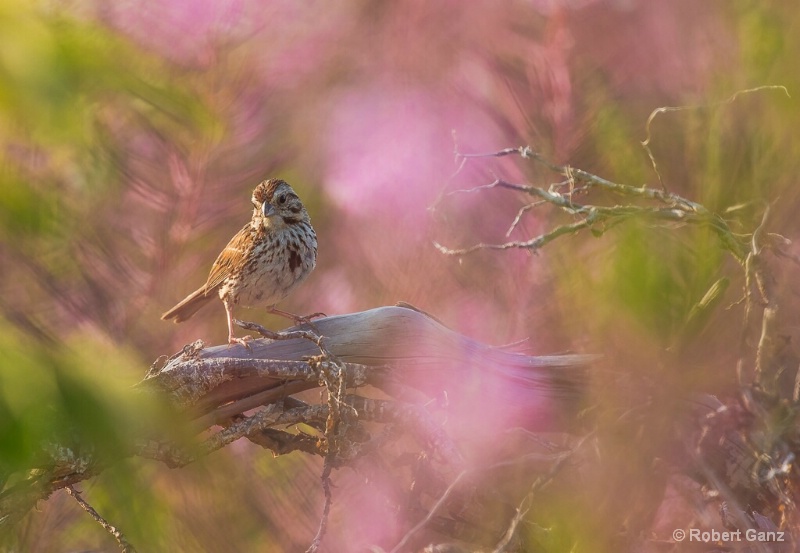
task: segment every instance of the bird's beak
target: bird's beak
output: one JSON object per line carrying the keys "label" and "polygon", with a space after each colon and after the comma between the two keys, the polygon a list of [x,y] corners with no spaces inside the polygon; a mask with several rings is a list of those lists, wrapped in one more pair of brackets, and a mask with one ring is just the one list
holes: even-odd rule
{"label": "bird's beak", "polygon": [[276,212],[274,208],[270,203],[266,202],[264,202],[262,206],[262,211],[264,218],[268,218],[276,214]]}

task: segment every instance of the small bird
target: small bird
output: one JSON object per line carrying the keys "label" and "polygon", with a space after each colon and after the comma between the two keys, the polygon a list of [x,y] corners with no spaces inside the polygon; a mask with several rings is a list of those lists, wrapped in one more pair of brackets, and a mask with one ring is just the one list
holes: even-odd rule
{"label": "small bird", "polygon": [[249,307],[264,303],[268,311],[298,321],[307,319],[274,308],[275,304],[284,298],[310,274],[316,265],[317,239],[307,211],[297,195],[287,182],[277,179],[269,179],[257,185],[250,199],[254,207],[251,221],[233,237],[215,261],[205,284],[161,316],[163,320],[173,319],[177,323],[187,320],[216,295],[222,300],[226,310],[230,344],[238,343],[246,346],[246,338],[235,338],[233,327],[233,307],[238,304]]}

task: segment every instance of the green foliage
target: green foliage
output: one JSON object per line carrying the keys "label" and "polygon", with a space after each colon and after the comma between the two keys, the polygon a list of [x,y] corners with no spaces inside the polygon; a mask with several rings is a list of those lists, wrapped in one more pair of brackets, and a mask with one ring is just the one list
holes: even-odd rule
{"label": "green foliage", "polygon": [[739,28],[739,37],[743,60],[747,65],[748,70],[752,72],[757,79],[768,79],[772,68],[785,50],[785,35],[784,28],[785,22],[781,17],[779,10],[772,8],[767,4],[748,0],[737,2],[740,11]]}
{"label": "green foliage", "polygon": [[[100,475],[87,490],[86,499],[108,520],[125,521],[125,532],[127,537],[142,550],[162,550],[169,549],[168,538],[174,530],[175,521],[170,503],[160,491],[158,483],[159,477],[159,468],[153,463],[145,463],[140,460],[129,459],[122,461]],[[96,523],[87,517],[81,517],[81,530],[75,533],[76,540],[85,539],[85,536],[96,535],[97,529]]]}
{"label": "green foliage", "polygon": [[598,156],[608,168],[608,178],[636,186],[643,184],[653,177],[652,170],[643,163],[646,158],[646,154],[638,143],[641,139],[636,133],[641,133],[640,129],[631,130],[630,115],[624,112],[619,105],[608,102],[603,102],[592,125],[592,140],[596,146]]}
{"label": "green foliage", "polygon": [[126,455],[135,438],[162,426],[176,428],[177,419],[171,418],[169,426],[163,424],[167,411],[149,396],[133,389],[141,361],[119,349],[106,346],[94,340],[76,340],[64,347],[33,342],[6,322],[0,320],[0,348],[3,370],[0,374],[0,411],[4,414],[0,428],[0,466],[8,473],[46,462],[42,453],[56,447],[71,448],[76,455],[89,454],[98,459],[114,460]]}
{"label": "green foliage", "polygon": [[[117,33],[95,23],[73,19],[55,11],[45,12],[36,2],[0,2],[0,34],[3,38],[0,61],[0,234],[8,247],[30,257],[33,269],[56,296],[80,277],[74,255],[62,255],[72,249],[76,233],[90,233],[96,206],[105,202],[117,184],[120,138],[109,131],[109,123],[138,126],[162,134],[178,147],[200,136],[212,137],[219,134],[218,122],[195,94],[188,92],[161,58],[143,52]],[[173,439],[180,436],[181,423],[152,398],[130,387],[142,377],[146,362],[130,350],[70,326],[54,340],[24,333],[25,328],[0,317],[0,473],[12,483],[26,480],[28,468],[52,464],[52,455],[90,456],[94,461],[111,462],[126,456],[135,440],[160,430]],[[10,273],[16,266],[6,263],[4,278],[14,284],[18,297],[41,295],[41,291],[31,287],[30,274]],[[135,474],[122,471],[114,484],[116,490],[136,490]],[[28,324],[38,324],[34,315]],[[48,304],[47,314],[56,311]]]}
{"label": "green foliage", "polygon": [[601,276],[597,286],[599,297],[607,298],[601,305],[613,306],[613,312],[608,313],[608,323],[624,314],[632,318],[636,325],[657,341],[665,345],[671,343],[689,320],[692,309],[708,290],[720,270],[724,257],[715,236],[706,229],[691,228],[676,230],[651,227],[641,223],[631,222],[620,226],[616,232],[608,233],[605,238],[614,240],[615,245],[606,262],[593,266],[592,270]]}
{"label": "green foliage", "polygon": [[65,230],[84,223],[85,209],[64,209],[64,197],[88,208],[114,186],[118,148],[125,147],[107,129],[109,123],[127,122],[149,127],[167,137],[178,147],[185,146],[202,135],[213,141],[220,134],[220,124],[197,97],[175,82],[166,64],[156,56],[144,54],[119,35],[95,24],[71,19],[55,13],[43,15],[34,2],[1,2],[0,7],[0,34],[3,38],[3,47],[0,51],[0,205],[0,234],[33,240],[42,233],[65,235]]}
{"label": "green foliage", "polygon": [[521,533],[525,550],[553,553],[603,553],[610,550],[605,545],[606,532],[599,526],[600,521],[596,515],[577,495],[572,500],[565,496],[558,497],[548,493],[547,509],[537,513],[528,521],[534,524],[522,523],[523,529]]}
{"label": "green foliage", "polygon": [[20,237],[43,234],[52,232],[56,226],[52,202],[47,202],[31,188],[26,185],[15,170],[7,166],[3,167],[1,158],[0,161],[0,228],[6,236]]}
{"label": "green foliage", "polygon": [[0,8],[0,33],[4,38],[4,47],[0,56],[0,78],[4,83],[0,97],[0,134],[28,135],[34,144],[55,147],[64,147],[77,151],[96,145],[99,138],[94,128],[96,118],[103,110],[125,108],[130,114],[159,115],[153,122],[172,134],[187,123],[201,129],[212,123],[211,117],[195,97],[169,83],[163,62],[154,57],[145,55],[120,37],[99,26],[66,18],[55,14],[44,16],[38,12],[35,3],[19,2],[4,2]]}

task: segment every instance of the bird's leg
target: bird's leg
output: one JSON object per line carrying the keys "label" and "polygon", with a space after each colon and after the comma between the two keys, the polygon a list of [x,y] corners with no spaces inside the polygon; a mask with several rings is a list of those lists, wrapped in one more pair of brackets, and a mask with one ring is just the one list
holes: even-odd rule
{"label": "bird's leg", "polygon": [[325,313],[319,312],[306,316],[302,316],[281,310],[273,306],[268,306],[267,308],[268,312],[290,319],[297,325],[307,324],[316,332],[318,332],[312,321],[313,318],[322,317],[326,317]]}
{"label": "bird's leg", "polygon": [[227,317],[227,321],[229,332],[228,341],[229,345],[238,344],[242,345],[248,349],[250,349],[250,345],[246,342],[252,338],[249,335],[242,338],[238,338],[234,336],[233,323],[233,307],[231,303],[227,300],[223,300],[225,306]]}

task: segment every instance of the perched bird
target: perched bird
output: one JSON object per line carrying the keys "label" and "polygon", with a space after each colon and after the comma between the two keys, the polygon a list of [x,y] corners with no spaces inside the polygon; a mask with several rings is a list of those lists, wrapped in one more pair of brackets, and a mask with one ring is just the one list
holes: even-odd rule
{"label": "perched bird", "polygon": [[160,317],[178,323],[188,319],[216,295],[225,305],[229,333],[228,342],[246,345],[247,338],[235,338],[233,328],[233,307],[238,304],[249,308],[263,303],[270,312],[297,320],[305,319],[274,308],[275,304],[284,298],[311,273],[315,266],[317,253],[317,239],[308,214],[300,199],[288,183],[278,179],[271,179],[258,184],[253,192],[251,200],[254,207],[252,218],[230,241],[214,262],[206,283]]}

